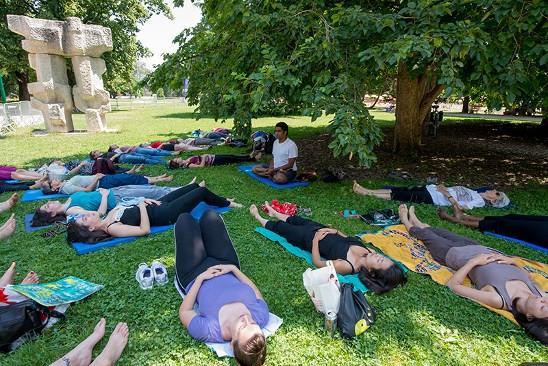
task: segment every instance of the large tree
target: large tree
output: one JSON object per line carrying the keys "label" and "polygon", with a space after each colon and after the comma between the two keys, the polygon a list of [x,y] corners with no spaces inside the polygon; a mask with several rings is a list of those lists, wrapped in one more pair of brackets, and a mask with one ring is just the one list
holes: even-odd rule
{"label": "large tree", "polygon": [[252,118],[275,110],[300,111],[315,119],[323,112],[334,115],[332,122],[334,139],[331,145],[336,154],[355,154],[363,165],[369,165],[374,159],[373,148],[381,140],[380,132],[362,102],[372,78],[395,68],[397,75],[397,100],[394,150],[407,153],[416,151],[422,144],[423,124],[433,102],[444,89],[447,95],[464,90],[466,85],[478,83],[486,90],[496,90],[499,104],[525,94],[537,85],[546,86],[546,74],[542,68],[546,62],[548,46],[546,40],[545,3],[540,0],[513,1],[509,0],[420,1],[359,1],[281,0],[259,1],[226,0],[202,2],[203,19],[195,28],[183,32],[176,40],[180,46],[177,52],[166,57],[165,61],[147,80],[155,88],[166,85],[179,89],[185,76],[190,78],[189,101],[198,106],[198,117],[207,114],[219,119],[234,118],[237,131],[248,132]]}
{"label": "large tree", "polygon": [[100,25],[111,28],[114,51],[103,55],[107,66],[107,70],[103,77],[106,89],[112,92],[130,91],[134,83],[134,68],[138,58],[148,55],[148,50],[137,40],[136,35],[139,25],[143,24],[153,13],[162,13],[171,18],[171,12],[164,0],[125,0],[121,1],[103,0],[88,1],[84,0],[61,0],[57,1],[43,0],[0,0],[0,71],[15,78],[19,85],[19,96],[21,100],[28,100],[29,96],[27,88],[27,83],[33,80],[33,70],[29,67],[27,53],[21,49],[21,37],[10,31],[7,27],[6,14],[25,15],[38,18],[63,20],[67,17],[74,16],[81,18],[84,23]]}

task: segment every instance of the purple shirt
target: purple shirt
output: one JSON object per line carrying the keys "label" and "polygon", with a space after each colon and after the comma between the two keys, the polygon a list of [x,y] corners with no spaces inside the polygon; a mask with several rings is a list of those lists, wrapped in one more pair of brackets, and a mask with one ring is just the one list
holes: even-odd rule
{"label": "purple shirt", "polygon": [[[268,305],[262,300],[257,298],[252,288],[248,285],[243,283],[232,273],[228,273],[203,282],[198,293],[196,301],[198,315],[193,318],[188,327],[188,331],[191,336],[197,340],[205,342],[222,343],[226,341],[222,338],[218,315],[220,308],[226,304],[238,302],[242,303],[247,307],[256,323],[262,328],[268,323],[269,315]],[[194,283],[193,281],[187,288],[187,293],[190,288]]]}

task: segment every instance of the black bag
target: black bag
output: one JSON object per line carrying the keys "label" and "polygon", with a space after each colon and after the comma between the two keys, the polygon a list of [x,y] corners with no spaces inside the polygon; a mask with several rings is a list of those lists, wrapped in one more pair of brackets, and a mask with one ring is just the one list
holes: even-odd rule
{"label": "black bag", "polygon": [[[12,342],[25,335],[32,336],[39,335],[49,321],[51,317],[64,318],[64,315],[56,311],[51,311],[46,307],[33,300],[29,299],[18,303],[0,307],[0,352],[10,352]],[[44,323],[41,319],[45,316],[46,320]]]}
{"label": "black bag", "polygon": [[359,335],[369,328],[368,327],[374,323],[376,319],[376,313],[374,309],[367,301],[361,291],[354,291],[354,288],[352,284],[344,283],[341,287],[341,294],[339,311],[337,317],[337,324],[343,336],[349,338]]}

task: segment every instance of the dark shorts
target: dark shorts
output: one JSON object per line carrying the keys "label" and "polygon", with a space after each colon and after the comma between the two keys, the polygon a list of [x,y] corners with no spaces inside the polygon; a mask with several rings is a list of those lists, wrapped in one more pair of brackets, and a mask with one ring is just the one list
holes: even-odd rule
{"label": "dark shorts", "polygon": [[[288,183],[292,181],[296,178],[297,174],[297,171],[290,169],[291,170],[287,170],[283,173],[281,174],[284,174],[287,180],[287,184]],[[268,164],[261,164],[257,166],[264,168],[265,169],[267,169],[271,166]]]}
{"label": "dark shorts", "polygon": [[168,143],[163,143],[165,144],[161,145],[161,150],[170,151],[174,151],[174,144]]}
{"label": "dark shorts", "polygon": [[425,187],[395,187],[391,189],[391,199],[394,200],[404,202],[422,203],[429,204],[433,204],[432,198],[430,194]]}

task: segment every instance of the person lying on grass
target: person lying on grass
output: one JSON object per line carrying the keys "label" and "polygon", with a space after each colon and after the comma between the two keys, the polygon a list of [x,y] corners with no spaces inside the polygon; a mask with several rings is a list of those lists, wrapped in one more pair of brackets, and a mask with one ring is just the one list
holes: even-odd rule
{"label": "person lying on grass", "polygon": [[[152,148],[173,152],[190,151],[194,151],[205,150],[209,148],[209,146],[196,146],[189,141],[189,143],[185,143],[184,140],[178,140],[177,139],[166,142],[155,141],[151,143],[144,143],[140,145],[141,147]],[[217,140],[211,140],[216,141]]]}
{"label": "person lying on grass", "polygon": [[[49,201],[37,208],[33,216],[32,226],[37,227],[45,226],[60,222],[65,222],[68,216],[97,211],[100,215],[104,215],[118,204],[132,198],[139,197],[150,199],[159,199],[164,196],[177,189],[179,187],[160,187],[152,185],[128,185],[113,188],[109,190],[101,188],[95,191],[87,192],[77,192],[73,194],[63,203],[57,200]],[[194,179],[188,184],[193,184],[196,180]]]}
{"label": "person lying on grass", "polygon": [[160,182],[169,182],[174,178],[165,174],[154,177],[150,177],[127,173],[108,175],[100,173],[91,176],[77,175],[65,181],[58,180],[54,179],[42,184],[42,190],[43,194],[47,195],[60,193],[69,195],[78,192],[88,192],[93,191],[99,188],[109,189],[121,186],[132,185],[145,185],[154,184]]}
{"label": "person lying on grass", "polygon": [[259,155],[253,157],[249,155],[231,155],[209,154],[192,156],[186,159],[179,158],[175,158],[169,161],[168,166],[170,169],[185,168],[202,168],[208,166],[216,166],[234,164],[249,162],[254,162],[260,159]]}
{"label": "person lying on grass", "polygon": [[129,336],[129,329],[127,323],[119,322],[116,326],[111,334],[107,343],[100,354],[92,361],[92,353],[95,346],[103,337],[105,333],[106,320],[102,317],[95,327],[91,335],[64,356],[53,363],[49,366],[111,366],[115,365],[121,356],[127,344]]}
{"label": "person lying on grass", "polygon": [[44,178],[44,174],[25,169],[21,169],[13,166],[0,166],[0,180],[13,180],[34,181],[38,181]]}
{"label": "person lying on grass", "polygon": [[[456,271],[446,285],[457,294],[494,308],[510,311],[518,323],[529,333],[544,344],[548,344],[548,298],[542,290],[530,278],[527,272],[521,268],[509,257],[494,249],[486,247],[473,240],[453,233],[445,229],[433,228],[417,219],[413,205],[408,209],[406,205],[401,204],[399,208],[400,219],[407,229],[409,234],[422,241],[437,262]],[[463,284],[468,276],[476,288],[471,288]]]}
{"label": "person lying on grass", "polygon": [[418,187],[395,187],[387,189],[368,189],[363,187],[354,180],[353,189],[356,194],[371,196],[388,200],[394,200],[404,202],[434,204],[438,206],[449,206],[456,203],[460,208],[471,209],[479,207],[483,207],[488,204],[496,208],[502,208],[507,206],[511,202],[505,193],[495,190],[488,190],[481,193],[471,189],[462,186],[446,187],[442,185],[430,185]]}
{"label": "person lying on grass", "polygon": [[365,247],[359,239],[347,236],[335,229],[328,228],[319,223],[296,216],[290,216],[282,214],[273,209],[269,204],[264,202],[269,216],[277,219],[277,221],[262,219],[256,206],[252,205],[250,209],[251,215],[259,221],[261,226],[282,236],[290,243],[302,249],[312,253],[313,264],[319,268],[326,266],[326,260],[332,260],[337,274],[358,274],[359,279],[368,288],[377,293],[387,292],[398,286],[406,283],[406,276],[401,268],[388,258]]}
{"label": "person lying on grass", "polygon": [[136,146],[120,146],[115,144],[109,145],[108,152],[111,153],[117,153],[124,154],[126,153],[150,156],[164,157],[173,155],[173,153],[165,150],[155,148]]}
{"label": "person lying on grass", "polygon": [[275,127],[275,132],[276,140],[274,141],[272,153],[272,160],[268,165],[264,164],[253,167],[253,172],[257,175],[271,179],[274,183],[281,184],[285,184],[294,180],[297,175],[297,166],[296,162],[298,157],[298,147],[288,136],[288,125],[284,122],[278,122]]}
{"label": "person lying on grass", "polygon": [[235,359],[239,365],[263,365],[266,358],[266,339],[261,329],[268,323],[269,310],[258,287],[240,269],[240,262],[222,218],[212,210],[208,210],[197,223],[190,214],[180,214],[175,227],[175,286],[184,299],[179,310],[179,317],[181,322],[193,338],[203,342],[221,343],[230,341],[233,348]]}
{"label": "person lying on grass", "polygon": [[96,161],[100,159],[108,159],[114,164],[164,164],[163,156],[144,155],[135,153],[109,152],[103,153],[98,150],[92,150],[89,155],[92,160]]}
{"label": "person lying on grass", "polygon": [[548,216],[511,214],[502,216],[474,216],[464,213],[458,205],[453,202],[453,216],[441,208],[438,209],[438,216],[443,219],[454,223],[463,225],[471,228],[478,229],[482,232],[490,232],[522,240],[548,248]]}
{"label": "person lying on grass", "polygon": [[114,237],[145,236],[150,233],[151,226],[161,226],[174,224],[181,213],[190,213],[200,202],[219,207],[243,207],[232,200],[218,196],[206,188],[194,183],[178,189],[157,200],[145,199],[134,205],[117,205],[105,217],[99,212],[87,212],[80,215],[75,220],[68,223],[67,228],[67,237],[70,242],[77,242],[96,243]]}

